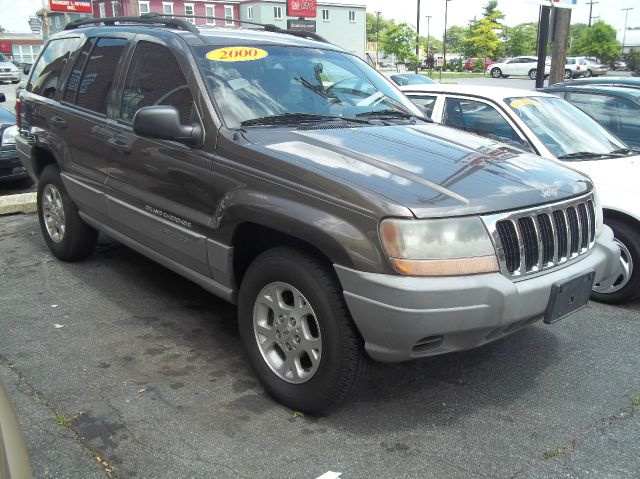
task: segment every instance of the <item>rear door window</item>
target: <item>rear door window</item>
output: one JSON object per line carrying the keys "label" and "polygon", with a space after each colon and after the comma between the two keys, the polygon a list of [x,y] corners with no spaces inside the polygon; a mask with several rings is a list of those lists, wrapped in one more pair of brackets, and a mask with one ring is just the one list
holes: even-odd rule
{"label": "rear door window", "polygon": [[44,96],[51,99],[55,98],[61,82],[61,76],[70,58],[78,47],[81,41],[81,37],[72,37],[53,40],[49,42],[33,69],[28,83],[26,89],[35,94]]}
{"label": "rear door window", "polygon": [[437,97],[436,95],[408,94],[409,97],[413,103],[425,109],[426,114],[431,118],[432,116]]}
{"label": "rear door window", "polygon": [[126,39],[108,38],[100,38],[91,51],[77,88],[76,105],[106,116],[108,99],[123,51],[127,43]]}

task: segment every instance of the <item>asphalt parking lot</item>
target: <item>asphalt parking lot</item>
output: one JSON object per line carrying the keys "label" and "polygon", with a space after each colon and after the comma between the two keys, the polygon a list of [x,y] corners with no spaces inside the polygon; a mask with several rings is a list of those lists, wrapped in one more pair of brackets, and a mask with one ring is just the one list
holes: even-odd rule
{"label": "asphalt parking lot", "polygon": [[212,478],[316,478],[329,471],[340,472],[343,479],[370,478],[516,477],[521,478],[636,478],[640,469],[640,354],[640,301],[620,308],[593,303],[588,308],[552,326],[536,325],[477,350],[407,363],[376,366],[360,398],[323,417],[302,416],[277,404],[264,392],[246,363],[237,333],[235,309],[187,281],[126,248],[103,238],[95,256],[81,263],[60,263],[47,252],[35,215],[0,216],[0,376],[14,398],[24,428],[36,477],[43,478]]}

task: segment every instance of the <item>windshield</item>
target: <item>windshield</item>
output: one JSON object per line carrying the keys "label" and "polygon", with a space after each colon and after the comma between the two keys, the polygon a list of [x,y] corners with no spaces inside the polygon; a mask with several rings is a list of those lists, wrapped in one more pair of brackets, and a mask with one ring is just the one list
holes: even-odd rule
{"label": "windshield", "polygon": [[212,46],[194,48],[202,74],[227,126],[234,128],[260,118],[279,116],[290,118],[292,122],[302,114],[352,118],[375,111],[399,111],[421,116],[421,112],[405,97],[383,77],[361,60],[349,54],[321,49],[264,45],[260,46],[216,48]]}
{"label": "windshield", "polygon": [[9,61],[4,55],[0,53],[0,62],[9,62]]}
{"label": "windshield", "polygon": [[581,152],[587,152],[593,154],[606,154],[626,146],[624,143],[611,134],[607,130],[585,113],[564,100],[556,97],[511,97],[504,100],[517,115],[521,118],[553,155],[557,158]]}

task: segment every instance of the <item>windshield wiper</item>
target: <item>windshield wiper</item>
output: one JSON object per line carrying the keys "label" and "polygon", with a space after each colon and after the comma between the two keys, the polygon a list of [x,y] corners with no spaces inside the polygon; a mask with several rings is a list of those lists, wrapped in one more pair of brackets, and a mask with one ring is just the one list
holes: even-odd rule
{"label": "windshield wiper", "polygon": [[357,114],[356,117],[360,118],[385,119],[393,118],[410,119],[418,119],[425,122],[432,123],[432,120],[424,117],[407,112],[391,109],[386,109],[384,110],[377,110]]}
{"label": "windshield wiper", "polygon": [[287,125],[311,121],[315,122],[324,121],[340,121],[363,124],[368,124],[370,123],[366,120],[348,117],[344,117],[335,115],[327,115],[304,113],[297,112],[293,113],[282,113],[284,114],[273,115],[251,119],[241,122],[240,126],[257,126],[280,125]]}
{"label": "windshield wiper", "polygon": [[563,155],[557,157],[557,159],[563,160],[578,159],[593,158],[608,157],[612,155],[611,153],[600,153],[588,152],[584,151],[582,152],[576,152]]}
{"label": "windshield wiper", "polygon": [[621,155],[636,154],[640,154],[640,149],[634,148],[621,148],[612,151],[608,154],[616,155],[620,154]]}

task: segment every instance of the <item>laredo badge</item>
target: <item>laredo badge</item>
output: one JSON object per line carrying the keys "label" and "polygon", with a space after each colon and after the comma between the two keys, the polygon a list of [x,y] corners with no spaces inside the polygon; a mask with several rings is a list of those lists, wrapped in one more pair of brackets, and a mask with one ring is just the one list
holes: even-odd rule
{"label": "laredo badge", "polygon": [[225,47],[210,51],[206,54],[206,58],[213,61],[233,62],[244,61],[252,61],[261,59],[268,56],[268,52],[260,48],[246,47]]}

